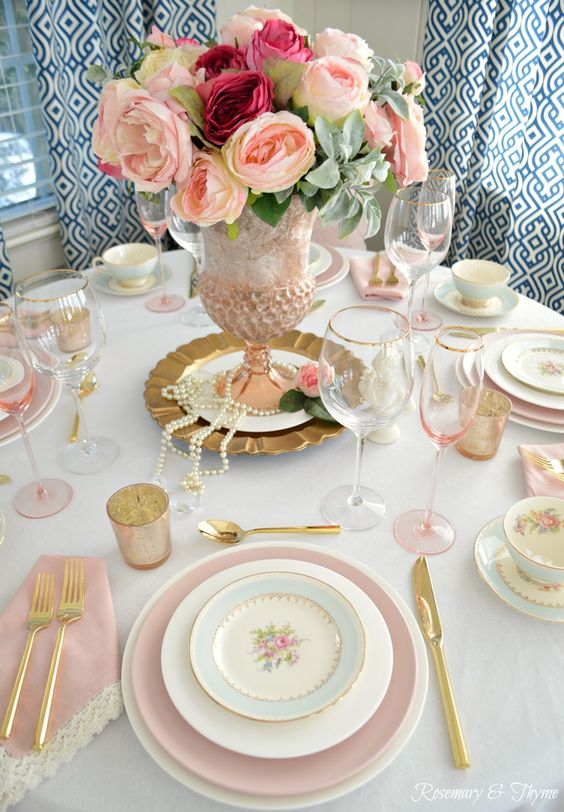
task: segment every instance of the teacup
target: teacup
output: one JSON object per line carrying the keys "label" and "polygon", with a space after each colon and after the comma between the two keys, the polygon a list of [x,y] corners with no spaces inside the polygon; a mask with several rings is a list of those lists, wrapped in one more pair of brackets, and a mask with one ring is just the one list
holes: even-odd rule
{"label": "teacup", "polygon": [[154,246],[144,243],[129,243],[114,246],[104,251],[102,255],[95,257],[92,263],[93,267],[103,266],[108,272],[112,274],[119,283],[125,287],[134,288],[142,287],[147,281],[149,276],[155,268],[157,263],[157,251]]}
{"label": "teacup", "polygon": [[525,576],[537,582],[555,584],[564,583],[564,499],[554,497],[536,496],[520,500],[507,511],[504,518],[504,528],[508,550],[518,567]]}
{"label": "teacup", "polygon": [[511,273],[505,266],[491,261],[474,259],[466,259],[453,264],[451,271],[454,284],[457,290],[462,295],[462,303],[468,307],[479,308],[488,307],[491,303],[491,299],[500,293],[502,288],[507,285]]}

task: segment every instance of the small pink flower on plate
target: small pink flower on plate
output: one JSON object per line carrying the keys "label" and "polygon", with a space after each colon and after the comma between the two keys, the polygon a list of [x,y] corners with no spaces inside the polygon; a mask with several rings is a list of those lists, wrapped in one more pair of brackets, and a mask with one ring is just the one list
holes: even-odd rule
{"label": "small pink flower on plate", "polygon": [[314,398],[319,396],[318,369],[318,365],[316,362],[312,362],[301,367],[296,376],[294,383],[294,387],[300,390],[308,397]]}

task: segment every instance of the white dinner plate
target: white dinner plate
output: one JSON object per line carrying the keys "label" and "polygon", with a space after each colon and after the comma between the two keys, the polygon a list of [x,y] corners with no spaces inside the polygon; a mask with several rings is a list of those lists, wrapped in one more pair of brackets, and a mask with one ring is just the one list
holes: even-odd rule
{"label": "white dinner plate", "polygon": [[[297,809],[334,800],[362,786],[380,773],[396,758],[406,745],[417,727],[425,702],[428,683],[428,666],[425,645],[416,621],[404,601],[392,587],[371,568],[340,553],[332,552],[332,556],[347,565],[352,564],[362,577],[370,579],[384,589],[393,600],[405,621],[411,635],[416,654],[417,668],[414,696],[406,715],[391,742],[367,765],[353,775],[329,787],[310,792],[294,793],[281,797],[253,794],[226,789],[207,779],[202,778],[180,764],[156,739],[147,726],[134,698],[131,667],[137,638],[145,620],[155,604],[170,587],[173,582],[183,577],[184,573],[179,573],[156,593],[143,609],[133,625],[124,651],[122,663],[122,690],[128,718],[138,739],[149,755],[165,772],[184,786],[213,800],[234,806],[250,809],[265,810]],[[317,553],[315,546],[301,544],[302,548]]]}
{"label": "white dinner plate", "polygon": [[331,254],[325,246],[313,242],[310,244],[309,261],[309,270],[315,277],[325,272],[331,264],[332,260]]}
{"label": "white dinner plate", "polygon": [[[221,746],[255,757],[276,758],[289,758],[311,754],[336,744],[356,732],[372,715],[382,700],[389,682],[393,661],[390,637],[382,617],[372,601],[352,582],[331,570],[308,562],[283,559],[269,559],[240,564],[216,575],[194,589],[180,605],[170,620],[164,636],[161,654],[161,669],[169,696],[180,714],[198,731]],[[302,573],[321,580],[339,590],[357,611],[363,627],[367,630],[364,665],[353,688],[335,705],[315,717],[285,722],[257,722],[228,712],[203,691],[189,664],[188,647],[191,628],[203,604],[221,589],[238,579],[269,572],[274,569]]]}
{"label": "white dinner plate", "polygon": [[506,370],[515,378],[529,387],[560,396],[564,396],[564,338],[556,336],[546,336],[538,335],[533,338],[532,336],[520,338],[506,345],[501,354],[501,361]]}

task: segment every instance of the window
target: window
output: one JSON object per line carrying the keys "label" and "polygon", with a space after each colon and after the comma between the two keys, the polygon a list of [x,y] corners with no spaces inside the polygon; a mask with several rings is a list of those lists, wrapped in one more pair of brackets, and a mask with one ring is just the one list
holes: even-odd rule
{"label": "window", "polygon": [[37,87],[36,69],[25,7],[25,0],[3,0],[0,4],[0,221],[4,222],[54,205],[49,165],[48,149]]}

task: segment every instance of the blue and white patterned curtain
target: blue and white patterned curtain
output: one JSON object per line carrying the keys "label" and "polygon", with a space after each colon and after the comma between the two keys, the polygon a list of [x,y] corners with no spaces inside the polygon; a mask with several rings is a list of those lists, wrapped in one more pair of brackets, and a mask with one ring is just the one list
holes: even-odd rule
{"label": "blue and white patterned curtain", "polygon": [[92,257],[113,243],[141,240],[145,237],[137,216],[134,203],[125,183],[116,181],[98,170],[96,157],[91,149],[91,133],[96,116],[100,87],[87,80],[85,75],[89,64],[98,63],[113,71],[132,63],[139,53],[130,39],[143,40],[153,24],[177,37],[188,36],[204,42],[215,36],[215,0],[26,0],[35,56],[38,64],[38,81],[50,150],[51,164],[64,250],[70,266],[79,269],[89,266]]}
{"label": "blue and white patterned curtain", "polygon": [[561,313],[564,307],[564,250],[562,165],[563,161],[559,120],[562,86],[563,10],[561,0],[429,0],[429,15],[425,33],[423,64],[427,81],[425,92],[430,165],[449,167],[457,177],[458,199],[450,260],[474,256],[505,263],[512,271],[511,286]]}
{"label": "blue and white patterned curtain", "polygon": [[9,258],[5,241],[2,229],[2,225],[0,222],[0,300],[6,299],[11,295],[12,289],[12,276]]}

